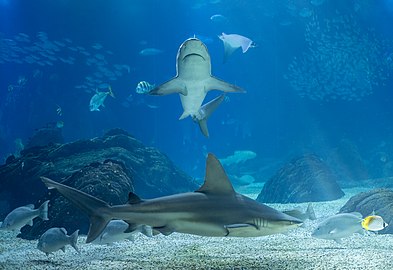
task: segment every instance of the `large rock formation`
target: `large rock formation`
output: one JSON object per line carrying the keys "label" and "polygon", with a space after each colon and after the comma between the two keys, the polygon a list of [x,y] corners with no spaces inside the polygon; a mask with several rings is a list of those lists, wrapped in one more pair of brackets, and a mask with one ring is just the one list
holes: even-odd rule
{"label": "large rock formation", "polygon": [[[39,177],[44,176],[77,188],[114,204],[126,202],[129,191],[133,191],[143,198],[150,198],[195,190],[198,186],[193,179],[180,170],[164,155],[154,148],[145,146],[140,142],[122,130],[112,130],[102,137],[89,140],[82,140],[65,144],[53,144],[42,147],[32,147],[21,152],[21,157],[11,160],[6,164],[0,167],[0,205],[9,208],[0,210],[0,221],[4,218],[6,214],[16,207],[32,203],[38,204],[48,198],[48,191],[41,181]],[[50,196],[51,201],[49,210],[51,221],[45,224],[60,226],[64,217],[77,211],[73,208],[66,206],[64,211],[59,211],[66,201],[56,192]],[[43,228],[33,228],[32,232],[28,237],[36,237]],[[70,232],[73,228],[66,227]],[[75,225],[82,226],[82,222]],[[81,219],[73,216],[77,220]]]}
{"label": "large rock formation", "polygon": [[382,216],[385,221],[390,225],[384,229],[380,231],[380,233],[389,234],[393,234],[393,215],[393,190],[389,189],[374,189],[369,191],[360,193],[350,198],[346,204],[340,209],[340,212],[359,212],[365,217],[373,213],[377,215]]}
{"label": "large rock formation", "polygon": [[262,190],[257,199],[257,201],[265,203],[294,203],[318,201],[327,201],[337,199],[343,196],[344,194],[337,183],[337,179],[328,167],[315,155],[309,154],[293,160],[280,169],[270,180],[266,182]]}

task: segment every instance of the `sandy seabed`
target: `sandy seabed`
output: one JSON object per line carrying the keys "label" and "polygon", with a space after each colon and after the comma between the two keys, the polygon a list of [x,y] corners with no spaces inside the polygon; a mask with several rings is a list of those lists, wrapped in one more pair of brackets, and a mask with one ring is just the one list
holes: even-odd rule
{"label": "sandy seabed", "polygon": [[[0,231],[0,269],[128,269],[297,269],[305,270],[312,269],[366,269],[393,270],[393,235],[368,234],[364,235],[356,234],[343,240],[341,244],[332,241],[312,238],[311,233],[318,223],[324,218],[337,212],[351,196],[363,190],[355,189],[345,190],[346,196],[342,199],[330,202],[313,203],[318,220],[305,222],[305,226],[291,231],[285,235],[281,234],[254,238],[213,238],[174,233],[169,236],[160,235],[150,238],[140,235],[133,241],[126,241],[107,246],[84,244],[86,237],[81,236],[78,241],[80,255],[68,245],[65,253],[59,251],[48,256],[36,249],[37,241],[29,241],[17,238],[15,233]],[[304,210],[308,204],[270,204],[278,210],[285,210],[299,206]],[[255,198],[257,194],[249,194],[249,196]]]}

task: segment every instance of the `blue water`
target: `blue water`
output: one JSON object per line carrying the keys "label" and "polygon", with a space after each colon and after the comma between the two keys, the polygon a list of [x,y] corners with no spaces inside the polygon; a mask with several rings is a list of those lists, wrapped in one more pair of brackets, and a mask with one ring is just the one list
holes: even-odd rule
{"label": "blue water", "polygon": [[[393,94],[392,90],[393,32],[389,30],[393,22],[393,1],[351,1],[329,0],[322,1],[198,0],[131,0],[101,1],[1,0],[0,5],[0,40],[14,40],[19,32],[29,36],[31,44],[38,40],[37,35],[42,31],[47,40],[63,42],[65,46],[53,56],[57,59],[51,64],[37,64],[35,58],[31,62],[0,60],[0,156],[2,161],[15,150],[14,140],[19,137],[25,143],[35,130],[51,122],[64,121],[63,134],[66,141],[102,136],[106,130],[117,127],[123,128],[147,145],[156,147],[170,157],[178,166],[194,176],[203,176],[205,153],[212,152],[221,157],[228,156],[236,150],[252,150],[262,157],[284,160],[305,152],[315,152],[323,156],[345,139],[354,142],[365,160],[378,151],[385,151],[389,162],[393,157]],[[307,26],[315,17],[318,21],[331,20],[339,16],[347,16],[357,23],[360,32],[369,35],[378,52],[367,57],[367,52],[353,56],[368,64],[367,71],[355,67],[362,64],[353,62],[353,69],[360,88],[372,80],[371,93],[357,100],[355,90],[352,99],[314,99],[299,96],[285,76],[295,56],[299,59],[308,52],[305,37]],[[179,120],[182,110],[178,95],[158,97],[135,94],[135,85],[144,80],[158,85],[175,76],[176,53],[181,43],[195,34],[206,41],[212,60],[212,72],[215,76],[244,88],[247,94],[228,94],[229,102],[223,103],[208,121],[210,138],[203,137],[197,125],[189,119]],[[89,112],[89,102],[95,87],[80,89],[74,87],[84,83],[86,77],[97,71],[96,66],[88,66],[85,61],[91,57],[66,48],[81,46],[90,54],[103,54],[112,70],[114,64],[127,65],[130,69],[109,82],[117,98],[107,98],[101,112]],[[223,64],[223,43],[217,36],[223,32],[240,34],[252,39],[258,45],[244,54],[236,50],[227,63]],[[160,49],[162,53],[152,56],[142,56],[138,52],[149,47]],[[9,85],[15,85],[21,76],[27,80],[24,86],[9,91]],[[228,19],[223,22],[213,22],[209,17],[220,13]],[[59,57],[73,57],[72,64],[62,62]],[[351,28],[353,24],[342,23],[337,35],[347,26]],[[205,102],[217,96],[218,92],[210,92]],[[103,49],[92,48],[97,43],[101,44]],[[322,78],[326,71],[316,70]],[[62,108],[62,115],[57,114],[58,105]],[[373,69],[378,64],[385,65],[380,69]],[[332,72],[341,73],[331,65]],[[131,93],[132,98],[124,105]],[[159,108],[149,108],[149,104]],[[20,47],[21,41],[14,46]]]}

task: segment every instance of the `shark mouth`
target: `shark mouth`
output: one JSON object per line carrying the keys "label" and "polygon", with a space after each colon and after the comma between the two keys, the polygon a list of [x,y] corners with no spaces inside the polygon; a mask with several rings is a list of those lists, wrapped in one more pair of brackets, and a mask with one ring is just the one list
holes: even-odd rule
{"label": "shark mouth", "polygon": [[187,57],[192,56],[197,56],[201,57],[205,62],[207,60],[201,55],[197,53],[191,53],[186,55],[185,55],[182,60],[184,61]]}

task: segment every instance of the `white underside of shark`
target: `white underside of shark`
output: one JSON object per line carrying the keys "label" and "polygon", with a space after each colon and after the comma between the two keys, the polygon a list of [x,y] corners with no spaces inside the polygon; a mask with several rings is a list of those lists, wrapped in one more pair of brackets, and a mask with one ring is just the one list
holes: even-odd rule
{"label": "white underside of shark", "polygon": [[202,107],[203,102],[209,90],[219,90],[225,92],[244,92],[240,87],[230,84],[211,75],[211,63],[210,56],[205,45],[198,39],[194,38],[190,38],[183,43],[180,47],[177,56],[177,66],[176,64],[177,73],[175,77],[169,81],[151,90],[148,94],[155,95],[165,95],[179,92],[182,105],[184,111],[180,118],[181,119],[191,116],[194,121],[198,122],[204,135],[208,136],[206,121],[207,119],[223,100],[223,97],[218,97]]}

